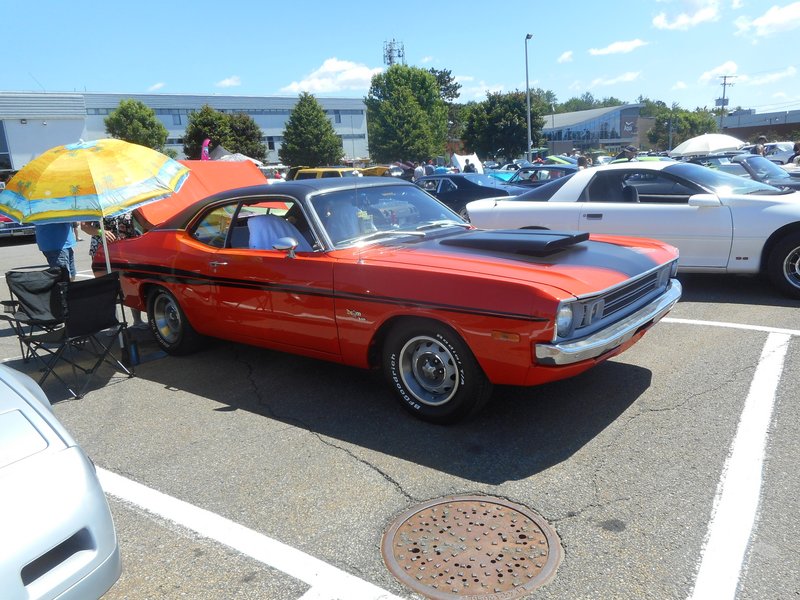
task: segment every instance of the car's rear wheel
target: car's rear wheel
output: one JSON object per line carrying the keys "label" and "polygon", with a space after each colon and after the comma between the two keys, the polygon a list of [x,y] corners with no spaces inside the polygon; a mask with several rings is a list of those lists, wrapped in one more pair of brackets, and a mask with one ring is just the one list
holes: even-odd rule
{"label": "car's rear wheel", "polygon": [[491,395],[492,387],[470,350],[460,337],[452,330],[436,322],[422,319],[413,319],[397,323],[386,338],[383,354],[384,370],[392,390],[403,406],[410,412],[423,420],[443,424],[455,422],[475,414],[483,407]]}
{"label": "car's rear wheel", "polygon": [[767,264],[767,273],[770,280],[781,292],[794,298],[800,298],[800,233],[792,233],[779,240],[770,252]]}
{"label": "car's rear wheel", "polygon": [[149,326],[155,337],[160,347],[170,354],[176,355],[187,354],[196,350],[201,345],[202,339],[196,332],[189,322],[175,297],[166,289],[159,287],[151,291],[148,297],[147,309]]}

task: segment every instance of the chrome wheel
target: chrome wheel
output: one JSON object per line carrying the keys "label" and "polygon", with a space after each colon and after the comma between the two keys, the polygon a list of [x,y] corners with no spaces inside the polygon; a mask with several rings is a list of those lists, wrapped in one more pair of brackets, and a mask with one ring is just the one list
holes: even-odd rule
{"label": "chrome wheel", "polygon": [[800,247],[796,247],[787,253],[783,261],[783,273],[786,280],[789,284],[799,289],[800,289]]}
{"label": "chrome wheel", "polygon": [[457,362],[452,353],[441,343],[429,336],[419,336],[409,339],[401,349],[399,357],[399,368],[401,379],[408,390],[420,402],[430,406],[440,406],[450,401],[456,394],[459,386]]}
{"label": "chrome wheel", "polygon": [[174,299],[166,294],[159,293],[153,302],[152,315],[153,321],[158,334],[166,344],[173,345],[180,339],[183,327],[181,315],[178,307]]}

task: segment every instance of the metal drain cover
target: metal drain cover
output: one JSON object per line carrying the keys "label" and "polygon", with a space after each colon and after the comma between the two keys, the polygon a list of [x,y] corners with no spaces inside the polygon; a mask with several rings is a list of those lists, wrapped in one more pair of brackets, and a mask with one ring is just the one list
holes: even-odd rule
{"label": "metal drain cover", "polygon": [[435,600],[448,600],[462,598],[503,600],[518,598],[545,584],[553,577],[562,557],[561,543],[556,532],[543,518],[524,507],[499,498],[484,496],[462,496],[438,499],[413,507],[401,515],[388,529],[383,537],[382,554],[387,567],[398,580],[416,592]]}

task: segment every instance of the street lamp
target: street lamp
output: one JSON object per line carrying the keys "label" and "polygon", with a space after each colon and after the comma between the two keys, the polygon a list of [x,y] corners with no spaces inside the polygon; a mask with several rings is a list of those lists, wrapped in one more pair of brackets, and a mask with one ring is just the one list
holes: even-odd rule
{"label": "street lamp", "polygon": [[525,59],[526,81],[527,117],[527,150],[526,157],[529,163],[531,159],[531,148],[532,144],[531,133],[531,121],[530,90],[528,76],[528,40],[532,39],[533,35],[528,33],[525,38]]}

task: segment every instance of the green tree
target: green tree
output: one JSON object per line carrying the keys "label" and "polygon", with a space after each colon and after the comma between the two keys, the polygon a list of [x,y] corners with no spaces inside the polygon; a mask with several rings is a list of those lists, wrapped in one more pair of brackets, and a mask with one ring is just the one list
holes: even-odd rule
{"label": "green tree", "polygon": [[[527,149],[527,97],[525,92],[517,90],[509,93],[489,93],[486,100],[477,104],[469,111],[464,129],[463,140],[467,149],[484,157],[512,159],[524,154]],[[534,147],[539,145],[543,120],[539,108],[532,101],[531,108],[531,140]]]}
{"label": "green tree", "polygon": [[229,116],[230,139],[225,143],[225,147],[232,152],[237,152],[258,160],[265,161],[267,152],[266,145],[261,141],[262,133],[261,129],[250,115],[243,113],[236,113]]}
{"label": "green tree", "polygon": [[439,91],[440,98],[447,103],[451,103],[458,99],[460,95],[461,84],[456,81],[450,70],[439,70],[431,68],[429,72],[436,78]]}
{"label": "green tree", "polygon": [[365,101],[370,142],[370,156],[374,161],[387,162],[402,159],[420,160],[443,154],[447,138],[447,105],[441,96],[442,92],[436,77],[430,72],[419,68],[396,64],[391,66],[383,73],[375,75],[372,79],[370,89]]}
{"label": "green tree", "polygon": [[647,138],[656,150],[670,150],[687,139],[703,134],[717,131],[717,120],[712,112],[704,108],[697,108],[693,111],[683,109],[676,103],[669,107],[663,101],[652,101],[647,98],[639,97],[639,102],[645,105],[641,111],[642,116],[654,117],[655,121],[653,128],[647,133]]}
{"label": "green tree", "polygon": [[184,153],[188,159],[200,159],[202,144],[205,139],[210,139],[212,148],[221,144],[226,145],[230,138],[230,122],[227,115],[214,109],[207,104],[202,106],[200,110],[190,114],[184,136]]}
{"label": "green tree", "polygon": [[281,161],[288,165],[316,167],[323,165],[333,165],[339,163],[344,155],[341,139],[337,136],[329,119],[315,97],[307,92],[303,92],[291,113],[287,122],[279,154]]}
{"label": "green tree", "polygon": [[117,108],[108,115],[104,120],[106,132],[111,137],[134,143],[160,151],[164,150],[169,130],[158,120],[154,111],[138,100],[128,99],[123,99]]}

